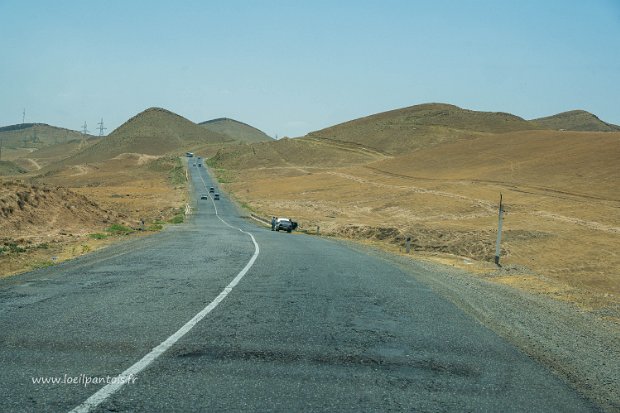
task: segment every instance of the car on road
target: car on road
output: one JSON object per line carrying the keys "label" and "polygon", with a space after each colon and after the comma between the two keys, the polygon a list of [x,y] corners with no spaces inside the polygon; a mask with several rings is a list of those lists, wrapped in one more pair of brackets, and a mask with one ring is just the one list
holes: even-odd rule
{"label": "car on road", "polygon": [[210,187],[209,190],[210,193],[214,193],[215,192],[215,188],[214,187]]}
{"label": "car on road", "polygon": [[275,231],[286,230],[289,234],[293,230],[297,228],[297,223],[287,218],[278,218],[276,221],[275,227]]}
{"label": "car on road", "polygon": [[203,200],[207,200],[209,199],[208,195],[204,194],[202,195],[201,195],[200,199]]}
{"label": "car on road", "polygon": [[220,198],[220,197],[219,193],[215,193],[214,196],[214,200],[219,200]]}
{"label": "car on road", "polygon": [[202,167],[202,164],[198,164],[198,167]]}

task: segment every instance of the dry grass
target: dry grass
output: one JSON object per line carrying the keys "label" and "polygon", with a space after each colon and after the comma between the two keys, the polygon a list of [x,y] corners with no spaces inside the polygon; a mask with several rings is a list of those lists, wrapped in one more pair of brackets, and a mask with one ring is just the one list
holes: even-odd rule
{"label": "dry grass", "polygon": [[[413,238],[413,253],[421,257],[455,265],[497,282],[577,303],[583,308],[618,318],[620,286],[620,209],[619,186],[620,134],[541,131],[523,131],[497,135],[487,134],[437,145],[433,143],[401,156],[384,156],[365,163],[359,158],[349,159],[349,166],[338,168],[338,156],[347,157],[346,151],[335,153],[334,147],[313,165],[313,157],[282,159],[281,151],[273,153],[274,167],[264,167],[269,156],[257,151],[255,161],[246,150],[236,156],[229,153],[216,163],[220,168],[232,163],[234,182],[226,185],[239,202],[266,216],[276,215],[296,217],[303,229],[313,234],[319,225],[321,234],[375,243],[397,253],[408,235]],[[502,248],[502,269],[495,268],[493,261],[497,222],[497,207],[500,191],[504,196],[506,211]],[[333,160],[332,166],[322,160],[327,157]]]}
{"label": "dry grass", "polygon": [[[1,243],[9,246],[0,256],[0,276],[14,274],[42,266],[50,265],[106,246],[127,236],[121,233],[110,233],[105,230],[116,223],[140,230],[140,220],[144,218],[147,228],[158,228],[160,222],[168,221],[183,208],[187,193],[183,170],[177,158],[169,157],[156,157],[140,154],[127,154],[108,161],[84,165],[65,166],[39,180],[39,184],[10,181],[4,183],[0,192],[0,206],[12,207],[11,213],[1,218],[0,231],[3,235]],[[130,236],[145,235],[149,231],[135,231]],[[17,205],[21,198],[26,200],[22,209]]]}

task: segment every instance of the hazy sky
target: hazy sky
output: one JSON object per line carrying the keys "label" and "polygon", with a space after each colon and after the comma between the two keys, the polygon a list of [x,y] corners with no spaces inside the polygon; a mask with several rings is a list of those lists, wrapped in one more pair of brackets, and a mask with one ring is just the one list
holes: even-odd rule
{"label": "hazy sky", "polygon": [[77,130],[86,121],[92,133],[102,117],[109,132],[137,113],[151,106],[163,107],[197,122],[225,116],[251,124],[272,136],[297,136],[341,122],[387,110],[428,102],[444,102],[475,110],[509,112],[528,119],[574,109],[585,109],[612,123],[620,124],[620,0],[466,0],[294,1],[224,0],[214,1],[52,0],[46,1],[0,0],[0,126],[22,123],[22,109],[26,108],[26,122],[41,122]]}

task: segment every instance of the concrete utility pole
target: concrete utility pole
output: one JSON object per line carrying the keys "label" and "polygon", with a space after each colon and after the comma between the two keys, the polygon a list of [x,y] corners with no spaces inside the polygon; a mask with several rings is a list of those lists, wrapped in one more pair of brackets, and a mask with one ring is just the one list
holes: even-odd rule
{"label": "concrete utility pole", "polygon": [[22,115],[22,126],[25,122],[25,118],[26,110],[24,107]]}
{"label": "concrete utility pole", "polygon": [[498,229],[496,243],[495,260],[495,264],[499,266],[501,248],[500,243],[501,245],[501,236],[503,220],[503,214],[504,212],[502,200],[502,195],[500,192],[500,198],[498,218]]}
{"label": "concrete utility pole", "polygon": [[98,123],[99,129],[99,135],[100,137],[103,136],[103,131],[108,128],[104,127],[103,118],[100,119],[102,120]]}

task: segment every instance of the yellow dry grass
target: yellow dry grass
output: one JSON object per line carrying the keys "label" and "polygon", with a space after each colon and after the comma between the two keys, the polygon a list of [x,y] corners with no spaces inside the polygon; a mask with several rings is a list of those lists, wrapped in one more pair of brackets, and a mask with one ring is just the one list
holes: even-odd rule
{"label": "yellow dry grass", "polygon": [[[583,308],[617,316],[620,290],[620,171],[620,134],[541,131],[528,131],[493,135],[489,134],[420,149],[406,154],[345,167],[332,166],[312,167],[312,159],[277,161],[279,167],[235,167],[234,182],[226,185],[239,201],[263,216],[290,216],[299,220],[301,229],[314,234],[319,226],[320,233],[376,243],[389,250],[399,251],[408,235],[413,239],[413,255],[458,266],[494,281],[576,303]],[[493,261],[497,224],[497,211],[500,191],[503,195],[506,211],[502,246],[501,269],[494,267]]]}

